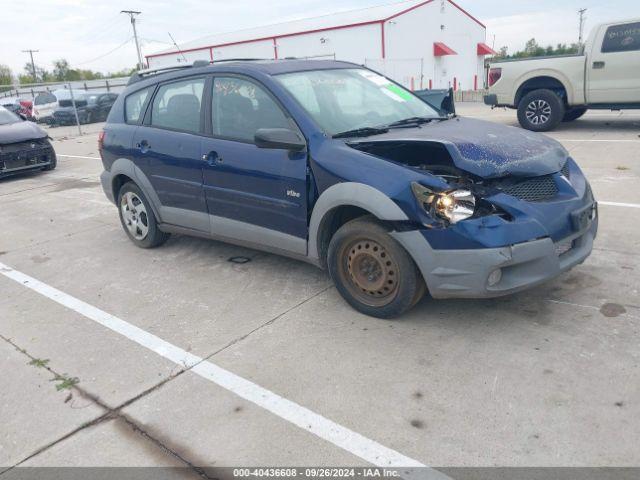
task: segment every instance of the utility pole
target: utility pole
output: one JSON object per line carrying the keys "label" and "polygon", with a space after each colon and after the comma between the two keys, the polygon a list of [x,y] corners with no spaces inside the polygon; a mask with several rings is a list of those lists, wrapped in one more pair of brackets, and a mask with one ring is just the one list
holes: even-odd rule
{"label": "utility pole", "polygon": [[39,50],[26,49],[28,50],[22,50],[23,53],[29,53],[30,55],[32,71],[32,75],[35,83],[37,81],[36,69],[34,61],[33,54],[39,52]]}
{"label": "utility pole", "polygon": [[121,10],[121,12],[129,15],[133,30],[134,38],[137,52],[138,62],[138,70],[142,69],[144,65],[143,65],[141,52],[136,29],[136,21],[135,17],[141,13],[140,11]]}
{"label": "utility pole", "polygon": [[579,45],[583,45],[583,32],[585,19],[584,14],[587,10],[586,8],[583,8],[578,10],[579,16],[579,37],[578,41]]}

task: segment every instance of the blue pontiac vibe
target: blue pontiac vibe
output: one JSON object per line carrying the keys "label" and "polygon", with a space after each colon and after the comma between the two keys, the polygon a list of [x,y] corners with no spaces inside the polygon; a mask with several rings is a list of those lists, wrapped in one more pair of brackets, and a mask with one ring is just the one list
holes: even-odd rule
{"label": "blue pontiac vibe", "polygon": [[212,238],[297,258],[327,269],[342,297],[360,313],[391,319],[410,309],[428,292],[433,298],[480,298],[510,294],[539,284],[584,261],[590,253],[597,229],[597,206],[589,185],[577,164],[559,143],[538,133],[443,113],[393,81],[361,66],[343,62],[312,60],[237,60],[136,73],[112,108],[99,141],[104,170],[100,178],[107,197],[117,205],[123,229],[135,244],[144,248],[158,247],[174,232]]}

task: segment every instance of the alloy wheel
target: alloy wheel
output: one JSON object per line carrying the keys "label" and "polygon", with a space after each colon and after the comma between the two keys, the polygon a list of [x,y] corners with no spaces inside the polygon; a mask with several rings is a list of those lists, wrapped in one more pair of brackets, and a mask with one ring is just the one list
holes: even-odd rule
{"label": "alloy wheel", "polygon": [[529,122],[534,125],[540,125],[548,122],[551,116],[552,110],[551,105],[546,101],[541,99],[537,99],[530,102],[527,107],[525,114],[526,117]]}
{"label": "alloy wheel", "polygon": [[139,197],[133,192],[125,192],[122,196],[120,205],[123,221],[127,229],[133,238],[140,241],[145,239],[149,230],[149,220],[145,205]]}

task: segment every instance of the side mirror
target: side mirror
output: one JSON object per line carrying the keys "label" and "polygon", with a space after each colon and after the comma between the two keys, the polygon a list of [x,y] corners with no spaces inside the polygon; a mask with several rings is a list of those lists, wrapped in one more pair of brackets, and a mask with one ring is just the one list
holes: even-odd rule
{"label": "side mirror", "polygon": [[28,119],[24,114],[20,113],[16,114],[24,121],[27,121]]}
{"label": "side mirror", "polygon": [[280,149],[296,151],[303,150],[306,146],[306,142],[295,132],[289,129],[283,128],[261,128],[256,131],[254,139],[255,143],[259,148],[274,149]]}
{"label": "side mirror", "polygon": [[449,115],[456,115],[454,97],[454,92],[453,88],[449,88],[447,94],[444,98],[441,103],[441,111]]}
{"label": "side mirror", "polygon": [[414,92],[416,95],[432,107],[437,110],[440,115],[455,115],[454,93],[452,88],[448,89],[442,89],[422,90]]}

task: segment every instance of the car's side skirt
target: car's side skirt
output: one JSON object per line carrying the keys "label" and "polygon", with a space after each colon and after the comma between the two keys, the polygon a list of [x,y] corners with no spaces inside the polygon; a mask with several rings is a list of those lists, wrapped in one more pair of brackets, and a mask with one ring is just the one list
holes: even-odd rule
{"label": "car's side skirt", "polygon": [[[182,214],[177,213],[179,209],[174,209],[175,219],[180,218],[180,226],[173,223],[162,223],[158,225],[163,232],[182,234],[211,239],[281,255],[316,264],[313,260],[307,257],[307,240],[274,230],[223,217],[186,211]],[[188,223],[202,226],[205,221],[210,223],[211,227],[209,231],[199,228],[193,228],[186,226],[184,221],[187,217],[191,219]],[[195,220],[195,216],[204,217]]]}

